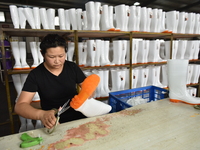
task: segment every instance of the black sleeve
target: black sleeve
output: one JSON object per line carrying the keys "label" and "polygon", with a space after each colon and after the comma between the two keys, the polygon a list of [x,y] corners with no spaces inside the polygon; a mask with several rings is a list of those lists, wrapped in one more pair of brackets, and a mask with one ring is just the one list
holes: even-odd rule
{"label": "black sleeve", "polygon": [[85,75],[79,66],[75,63],[73,63],[73,67],[74,73],[76,77],[76,83],[79,84],[83,82],[86,77]]}
{"label": "black sleeve", "polygon": [[22,89],[22,91],[32,92],[36,92],[38,89],[36,82],[37,84],[36,77],[32,71],[28,74],[28,76],[26,80]]}

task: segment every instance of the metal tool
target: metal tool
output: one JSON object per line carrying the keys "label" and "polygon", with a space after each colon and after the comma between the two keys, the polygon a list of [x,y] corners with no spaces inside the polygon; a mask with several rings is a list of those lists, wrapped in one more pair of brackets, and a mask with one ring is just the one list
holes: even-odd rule
{"label": "metal tool", "polygon": [[69,103],[70,99],[60,108],[62,109],[53,109],[56,111],[55,115],[57,115],[56,123],[55,124],[53,128],[47,130],[47,131],[49,134],[53,133],[53,132],[58,124],[59,123],[60,115],[70,108],[71,107],[66,105]]}
{"label": "metal tool", "polygon": [[42,140],[43,141],[42,137],[38,136],[40,137],[32,137],[27,134],[28,133],[23,133],[20,138],[23,142],[20,144],[21,149],[22,148],[25,148],[33,146],[40,144],[41,144]]}
{"label": "metal tool", "polygon": [[194,105],[195,110],[196,109],[199,109],[200,111],[200,105]]}

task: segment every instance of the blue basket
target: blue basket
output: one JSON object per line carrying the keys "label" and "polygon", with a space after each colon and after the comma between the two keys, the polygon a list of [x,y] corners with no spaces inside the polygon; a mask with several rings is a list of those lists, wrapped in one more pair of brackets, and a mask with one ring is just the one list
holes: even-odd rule
{"label": "blue basket", "polygon": [[109,99],[108,104],[112,106],[111,114],[113,112],[117,112],[123,110],[127,108],[132,107],[132,106],[127,103],[127,100],[131,99],[131,98],[140,96],[141,97],[144,99],[147,99],[147,102],[155,101],[169,97],[168,96],[168,90],[159,87],[153,86],[148,86],[144,87],[138,88],[126,90],[113,92],[109,93]]}

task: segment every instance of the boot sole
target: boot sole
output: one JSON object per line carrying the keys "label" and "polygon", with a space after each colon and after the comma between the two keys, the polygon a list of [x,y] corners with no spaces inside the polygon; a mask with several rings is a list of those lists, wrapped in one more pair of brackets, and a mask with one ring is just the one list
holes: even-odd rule
{"label": "boot sole", "polygon": [[180,102],[185,103],[191,105],[199,105],[200,103],[198,104],[194,104],[183,101],[175,99],[170,99],[171,102],[178,103]]}
{"label": "boot sole", "polygon": [[32,68],[28,67],[27,68],[23,68],[20,70],[28,70]]}
{"label": "boot sole", "polygon": [[22,70],[22,68],[13,68],[13,70]]}

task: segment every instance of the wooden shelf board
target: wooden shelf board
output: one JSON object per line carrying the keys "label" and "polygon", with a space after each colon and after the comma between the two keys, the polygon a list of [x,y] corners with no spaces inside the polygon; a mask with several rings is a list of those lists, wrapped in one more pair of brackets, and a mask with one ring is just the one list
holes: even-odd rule
{"label": "wooden shelf board", "polygon": [[74,31],[72,30],[59,30],[43,29],[14,29],[6,28],[2,28],[2,31],[8,35],[10,36],[14,36],[19,37],[17,36],[28,37],[42,37],[50,33],[54,34],[58,34],[62,36],[67,36],[74,33]]}
{"label": "wooden shelf board", "polygon": [[132,67],[135,67],[149,65],[157,65],[166,64],[166,62],[157,62],[153,63],[145,63],[141,64],[143,63],[139,64],[132,64]]}
{"label": "wooden shelf board", "polygon": [[[145,32],[131,32],[127,31],[129,32],[121,31],[95,31],[87,30],[89,31],[80,30],[78,31],[77,32],[78,37],[100,38],[118,38],[116,37],[123,38],[129,38],[131,33],[132,33],[134,39],[135,38],[170,38],[171,34],[172,33],[161,33]],[[72,36],[74,35],[69,35]]]}
{"label": "wooden shelf board", "polygon": [[[172,35],[173,37],[174,38],[188,38],[199,37],[200,35],[198,34],[188,34],[170,33],[164,33],[146,32],[132,32],[126,31],[128,32],[122,31],[103,31],[81,30],[77,30],[77,35],[78,37],[97,38],[113,38],[117,37],[124,38],[122,37],[128,38],[131,32],[133,36],[133,38],[170,38]],[[74,32],[75,34],[74,30],[62,30],[54,29],[56,30],[50,29],[17,29],[5,28],[1,28],[2,32],[6,33],[8,35],[13,36],[32,37],[41,37],[46,35],[47,34],[51,33],[58,34],[62,36],[74,37],[75,36]]]}
{"label": "wooden shelf board", "polygon": [[189,38],[200,37],[200,35],[198,34],[182,34],[178,33],[174,33],[172,34],[173,38]]}
{"label": "wooden shelf board", "polygon": [[[78,30],[77,33],[78,37],[82,37],[83,39],[83,37],[90,38],[112,38],[121,37],[121,38],[125,37],[129,37],[130,33],[131,32],[127,32],[117,31],[119,32],[115,31],[99,31],[83,30]],[[71,35],[68,37],[72,36],[74,35]]]}
{"label": "wooden shelf board", "polygon": [[8,70],[8,74],[27,74],[33,69],[29,69],[27,70]]}
{"label": "wooden shelf board", "polygon": [[200,85],[199,83],[194,83],[196,84],[188,84],[187,87],[193,86],[197,86]]}
{"label": "wooden shelf board", "polygon": [[[130,67],[130,66],[128,63],[127,65],[123,65],[113,66],[107,66],[93,67],[88,67],[90,66],[86,67],[79,67],[83,70],[92,69],[96,69],[96,68],[100,69],[105,68],[109,68],[122,67]],[[157,65],[166,64],[166,62],[154,62],[156,63],[152,63],[138,64],[132,64],[132,67],[135,66],[133,67],[138,66],[151,65]]]}
{"label": "wooden shelf board", "polygon": [[162,33],[148,32],[132,32],[133,38],[162,38],[160,39],[164,38],[168,38],[168,40],[171,36],[171,33]]}
{"label": "wooden shelf board", "polygon": [[189,60],[189,62],[200,62],[200,60],[198,59],[196,60]]}

